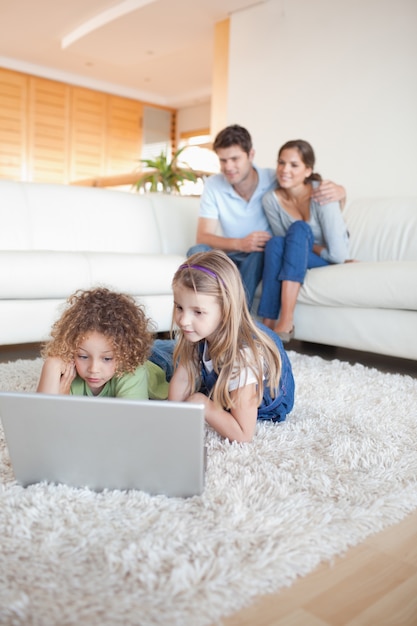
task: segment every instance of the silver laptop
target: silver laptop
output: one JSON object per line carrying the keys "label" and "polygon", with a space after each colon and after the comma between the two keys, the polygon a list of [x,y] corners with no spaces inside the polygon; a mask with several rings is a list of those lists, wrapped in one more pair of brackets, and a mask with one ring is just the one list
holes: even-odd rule
{"label": "silver laptop", "polygon": [[152,494],[186,497],[199,494],[203,491],[205,474],[204,407],[197,404],[162,401],[139,401],[109,398],[97,398],[29,393],[0,392],[0,416],[16,480],[25,486],[42,481],[66,484],[75,487],[87,487],[99,491],[105,489],[142,490]]}

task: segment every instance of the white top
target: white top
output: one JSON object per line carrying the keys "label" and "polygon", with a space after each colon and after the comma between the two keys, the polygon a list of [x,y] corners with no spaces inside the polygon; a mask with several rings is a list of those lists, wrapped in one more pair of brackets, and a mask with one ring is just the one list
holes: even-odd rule
{"label": "white top", "polygon": [[[250,367],[248,367],[238,370],[236,365],[236,375],[230,380],[228,388],[229,392],[239,388],[253,383],[257,383],[256,370]],[[204,366],[209,374],[214,370],[213,366],[212,361],[209,357],[208,350],[208,346],[207,342],[205,342],[202,360]],[[245,349],[246,354],[249,354],[249,348]],[[265,379],[265,375],[263,375],[263,380]]]}
{"label": "white top", "polygon": [[204,218],[215,219],[219,221],[224,236],[230,238],[243,238],[255,231],[263,231],[272,232],[262,206],[262,199],[266,192],[275,188],[277,184],[275,170],[264,168],[258,168],[254,166],[258,174],[258,185],[249,201],[247,201],[240,196],[222,174],[212,175],[206,180],[201,198],[199,216]]}

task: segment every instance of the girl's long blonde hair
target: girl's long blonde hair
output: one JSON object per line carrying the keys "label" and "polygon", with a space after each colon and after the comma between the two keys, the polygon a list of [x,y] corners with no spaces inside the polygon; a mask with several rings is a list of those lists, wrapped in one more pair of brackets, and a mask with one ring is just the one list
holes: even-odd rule
{"label": "girl's long blonde hair", "polygon": [[[281,360],[278,348],[270,337],[257,327],[249,312],[242,282],[238,269],[232,260],[221,250],[211,250],[207,252],[194,254],[175,273],[172,284],[173,288],[182,287],[216,298],[221,308],[221,321],[218,328],[210,342],[210,358],[218,378],[212,391],[211,400],[228,411],[234,406],[229,390],[229,384],[243,369],[252,368],[257,380],[257,399],[260,406],[263,396],[264,382],[270,387],[271,397],[275,397],[275,391],[278,387],[281,371]],[[175,329],[177,340],[174,356],[174,366],[181,365],[187,370],[190,394],[197,391],[201,383],[201,369],[200,342],[193,343],[186,340],[180,329]],[[173,330],[175,322],[175,307],[173,321]],[[263,371],[267,377],[263,381]]]}

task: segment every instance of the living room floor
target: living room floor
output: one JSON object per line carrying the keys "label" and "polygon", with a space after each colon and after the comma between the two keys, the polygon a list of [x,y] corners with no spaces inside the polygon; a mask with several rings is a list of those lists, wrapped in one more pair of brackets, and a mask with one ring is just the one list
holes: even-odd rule
{"label": "living room floor", "polygon": [[397,373],[417,377],[417,364],[416,360],[398,358],[385,355],[358,351],[354,350],[299,341],[293,340],[289,345],[289,349],[306,355],[315,356],[319,356],[327,360],[337,359],[342,361],[346,361],[352,364],[360,363],[368,367],[372,367],[384,372]]}
{"label": "living room floor", "polygon": [[[417,626],[417,510],[400,523],[370,537],[363,543],[349,550],[346,555],[337,558],[333,564],[322,564],[316,571],[297,581],[289,588],[278,593],[260,597],[250,606],[223,620],[221,626],[375,626]],[[415,361],[303,342],[293,340],[287,348],[309,356],[319,356],[327,360],[335,359],[361,364],[386,372],[403,374],[417,378],[417,365]],[[0,362],[7,362],[19,359],[33,359],[39,356],[40,344],[27,344],[15,346],[0,346]]]}

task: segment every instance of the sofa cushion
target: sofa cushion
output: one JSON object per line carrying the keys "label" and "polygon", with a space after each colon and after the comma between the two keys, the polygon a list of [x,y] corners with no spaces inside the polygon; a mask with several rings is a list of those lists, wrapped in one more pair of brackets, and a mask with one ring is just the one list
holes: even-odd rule
{"label": "sofa cushion", "polygon": [[170,195],[169,199],[163,194],[154,193],[152,196],[152,202],[161,239],[162,254],[179,254],[184,255],[190,247],[196,243],[196,237],[199,207],[199,198]]}
{"label": "sofa cushion", "polygon": [[174,274],[178,268],[185,260],[185,256],[175,255],[145,255],[86,253],[90,271],[90,280],[92,285],[106,285],[118,290],[127,292],[138,296],[172,294],[171,284]]}
{"label": "sofa cushion", "polygon": [[0,267],[8,269],[0,272],[0,292],[2,300],[19,299],[42,299],[66,297],[76,290],[88,287],[90,274],[88,261],[83,253],[47,251],[0,251]]}
{"label": "sofa cushion", "polygon": [[388,261],[384,262],[367,262],[347,263],[308,270],[304,284],[299,293],[298,302],[305,304],[335,307],[349,307],[417,310],[417,291],[416,287],[417,261]]}
{"label": "sofa cushion", "polygon": [[34,251],[24,252],[0,251],[0,266],[10,270],[0,272],[0,292],[3,299],[34,299],[65,298],[78,289],[85,289],[100,285],[119,291],[125,291],[136,296],[165,294],[170,296],[172,278],[179,265],[184,261],[184,256],[174,255],[146,255],[107,253],[78,252]]}
{"label": "sofa cushion", "polygon": [[0,250],[39,250],[117,252],[152,254],[163,254],[158,224],[155,217],[151,198],[144,195],[94,188],[76,187],[54,184],[28,183],[16,183],[2,181],[1,188],[2,198],[0,207],[2,234],[0,238]]}
{"label": "sofa cushion", "polygon": [[417,200],[413,198],[365,198],[355,200],[349,203],[343,213],[350,235],[350,244],[351,258],[363,261],[387,261],[392,260],[417,261]]}
{"label": "sofa cushion", "polygon": [[0,185],[1,200],[0,203],[0,250],[26,250],[31,248],[31,231],[28,226],[30,223],[30,213],[25,192],[27,183],[23,184],[18,182],[1,180]]}

